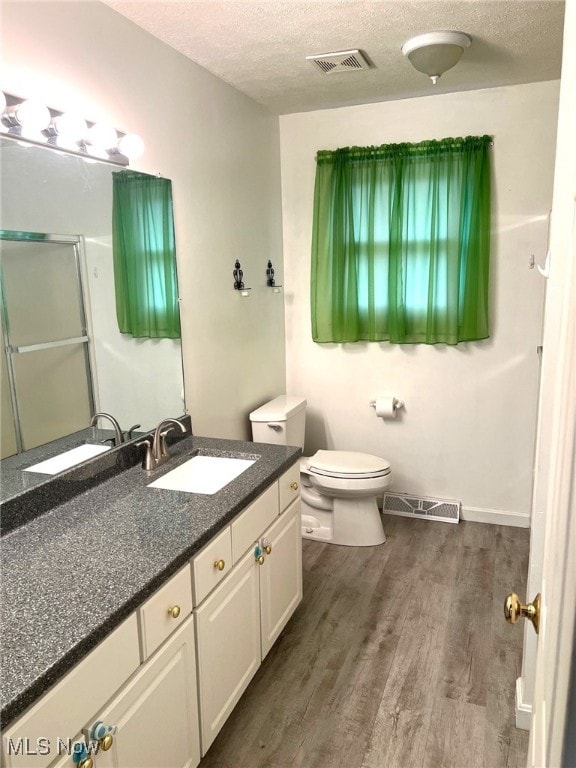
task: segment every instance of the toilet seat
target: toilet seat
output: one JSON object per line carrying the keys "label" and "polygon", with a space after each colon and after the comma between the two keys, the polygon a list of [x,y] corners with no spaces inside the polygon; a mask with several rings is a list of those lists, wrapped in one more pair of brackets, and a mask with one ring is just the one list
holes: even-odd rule
{"label": "toilet seat", "polygon": [[313,474],[336,478],[351,479],[359,480],[363,479],[383,477],[391,473],[390,463],[385,459],[373,455],[359,452],[318,450],[316,454],[307,460],[307,471]]}

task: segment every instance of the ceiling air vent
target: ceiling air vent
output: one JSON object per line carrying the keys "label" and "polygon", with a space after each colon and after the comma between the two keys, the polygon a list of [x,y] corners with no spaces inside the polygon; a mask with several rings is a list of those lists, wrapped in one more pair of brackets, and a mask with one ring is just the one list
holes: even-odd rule
{"label": "ceiling air vent", "polygon": [[343,72],[355,71],[370,68],[370,64],[360,50],[352,50],[307,56],[306,60],[310,62],[314,67],[318,69],[324,74],[335,74]]}

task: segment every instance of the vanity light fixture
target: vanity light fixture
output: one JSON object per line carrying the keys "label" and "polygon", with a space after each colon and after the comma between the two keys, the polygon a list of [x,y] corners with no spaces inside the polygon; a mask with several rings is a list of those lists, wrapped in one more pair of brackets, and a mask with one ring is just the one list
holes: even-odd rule
{"label": "vanity light fixture", "polygon": [[281,293],[282,286],[276,284],[275,279],[275,272],[271,260],[268,260],[266,272],[267,282],[267,286],[273,288],[273,293]]}
{"label": "vanity light fixture", "polygon": [[456,65],[460,59],[465,49],[471,45],[471,39],[467,34],[457,31],[436,31],[419,35],[408,40],[402,47],[402,52],[409,60],[416,70],[428,75],[434,85],[442,74]]}
{"label": "vanity light fixture", "polygon": [[246,288],[243,279],[244,274],[240,263],[238,259],[235,262],[233,273],[234,281],[234,289],[240,292],[240,295],[244,297],[248,297],[249,295],[250,288]]}
{"label": "vanity light fixture", "polygon": [[72,111],[63,112],[49,108],[35,99],[25,100],[0,91],[0,131],[6,135],[24,141],[88,158],[101,160],[125,167],[143,154],[144,144],[141,138],[135,134],[125,134],[108,125],[101,122],[94,123],[86,121],[82,116]]}

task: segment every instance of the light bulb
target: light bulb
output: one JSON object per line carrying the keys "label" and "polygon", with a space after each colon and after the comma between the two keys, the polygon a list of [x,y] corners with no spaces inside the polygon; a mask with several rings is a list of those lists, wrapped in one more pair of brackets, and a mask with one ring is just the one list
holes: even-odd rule
{"label": "light bulb", "polygon": [[30,137],[36,136],[49,125],[51,118],[48,108],[40,102],[31,99],[23,102],[15,107],[14,114],[17,121],[22,127],[22,134]]}
{"label": "light bulb", "polygon": [[104,123],[97,123],[87,130],[86,137],[87,142],[97,149],[109,150],[117,147],[118,141],[117,133],[113,127]]}
{"label": "light bulb", "polygon": [[73,112],[66,112],[54,118],[52,122],[55,131],[57,135],[56,144],[60,147],[70,149],[77,148],[78,143],[87,131],[87,123],[81,115]]}
{"label": "light bulb", "polygon": [[127,157],[129,160],[133,160],[137,159],[143,155],[145,147],[144,143],[141,137],[135,134],[127,134],[120,139],[118,146],[120,153]]}

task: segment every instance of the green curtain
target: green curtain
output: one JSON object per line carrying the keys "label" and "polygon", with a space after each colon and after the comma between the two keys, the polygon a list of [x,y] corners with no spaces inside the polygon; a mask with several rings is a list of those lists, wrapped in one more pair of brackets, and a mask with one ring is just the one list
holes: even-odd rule
{"label": "green curtain", "polygon": [[367,147],[355,147],[317,152],[312,248],[311,289],[312,334],[315,342],[352,342],[362,340],[402,343],[451,343],[488,338],[488,292],[490,237],[490,136],[482,136]]}
{"label": "green curtain", "polygon": [[120,331],[136,337],[159,338],[180,338],[180,327],[173,218],[171,180],[131,171],[113,172],[113,252],[117,318]]}

